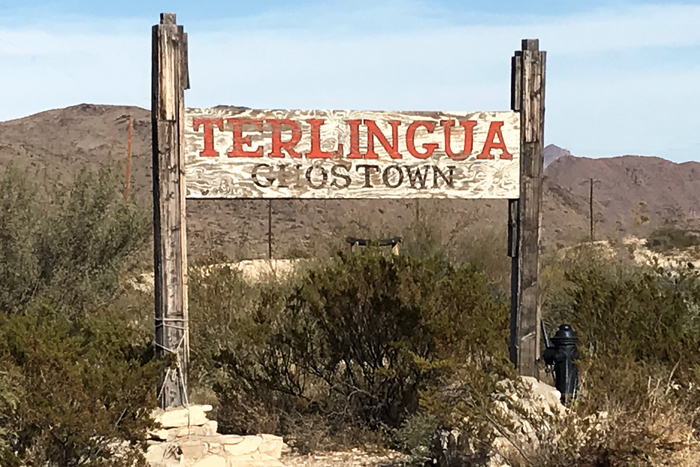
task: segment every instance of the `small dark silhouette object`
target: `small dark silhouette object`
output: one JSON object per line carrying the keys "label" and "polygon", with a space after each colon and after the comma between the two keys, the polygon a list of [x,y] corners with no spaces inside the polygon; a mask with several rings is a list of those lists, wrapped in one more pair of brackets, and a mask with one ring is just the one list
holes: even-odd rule
{"label": "small dark silhouette object", "polygon": [[346,241],[352,248],[356,246],[365,246],[369,245],[378,246],[392,246],[392,253],[398,254],[399,250],[399,246],[402,241],[402,237],[394,237],[386,239],[380,239],[375,241],[367,239],[361,238],[347,237]]}
{"label": "small dark silhouette object", "polygon": [[556,388],[561,394],[561,400],[564,405],[569,406],[575,397],[578,390],[578,369],[574,361],[578,359],[576,344],[577,337],[571,326],[567,324],[562,324],[556,333],[551,339],[552,345],[545,349],[543,357],[546,364],[554,366],[555,384]]}

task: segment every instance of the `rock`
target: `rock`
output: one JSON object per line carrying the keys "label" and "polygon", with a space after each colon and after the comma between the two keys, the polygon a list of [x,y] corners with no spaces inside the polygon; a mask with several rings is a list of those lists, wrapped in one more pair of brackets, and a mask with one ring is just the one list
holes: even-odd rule
{"label": "rock", "polygon": [[202,432],[201,436],[216,436],[218,431],[218,423],[217,421],[209,420],[202,427]]}
{"label": "rock", "polygon": [[148,434],[149,439],[153,440],[166,441],[168,440],[168,438],[170,431],[166,429],[161,429],[157,430],[151,431]]}
{"label": "rock", "polygon": [[211,454],[222,454],[223,450],[223,448],[221,444],[217,442],[207,442],[207,446],[208,450]]}
{"label": "rock", "polygon": [[148,465],[152,467],[173,467],[177,465],[184,467],[285,467],[279,460],[284,449],[289,449],[281,437],[272,435],[246,436],[217,434],[218,422],[206,419],[206,413],[213,408],[207,405],[156,411],[152,415],[163,428],[149,432],[148,449],[146,456]]}
{"label": "rock", "polygon": [[169,409],[165,411],[161,410],[156,410],[152,415],[156,422],[160,423],[163,428],[178,428],[204,425],[208,420],[205,412],[212,411],[212,405],[194,405],[187,408]]}
{"label": "rock", "polygon": [[225,441],[221,444],[224,444],[224,450],[231,455],[236,456],[242,456],[256,452],[262,443],[262,438],[257,436],[244,436],[239,442],[235,442],[231,444]]}
{"label": "rock", "polygon": [[219,435],[216,441],[224,445],[231,444],[229,445],[234,445],[240,443],[244,440],[244,437],[240,435]]}
{"label": "rock", "polygon": [[179,443],[180,449],[183,455],[186,460],[191,460],[198,459],[204,457],[207,452],[207,447],[205,443],[200,440],[194,441],[182,441]]}
{"label": "rock", "polygon": [[154,464],[161,463],[164,458],[166,450],[166,445],[162,444],[157,444],[155,445],[149,446],[146,452],[146,461],[150,464]]}
{"label": "rock", "polygon": [[218,455],[211,455],[198,461],[192,467],[227,467],[227,463],[225,458]]}
{"label": "rock", "polygon": [[168,430],[175,438],[180,438],[192,436],[203,437],[212,437],[217,435],[218,426],[218,422],[209,420],[200,426],[193,426],[176,429]]}
{"label": "rock", "polygon": [[146,460],[148,465],[156,467],[174,466],[180,464],[179,448],[176,444],[168,443],[157,443],[159,444],[154,444],[148,447],[146,454]]}
{"label": "rock", "polygon": [[521,376],[522,380],[531,387],[531,394],[530,399],[550,414],[557,414],[566,411],[566,407],[561,402],[561,394],[557,389],[543,382],[539,381],[535,377]]}
{"label": "rock", "polygon": [[258,451],[262,454],[268,455],[277,459],[281,457],[283,446],[283,439],[278,436],[263,434],[261,443],[258,449]]}
{"label": "rock", "polygon": [[433,464],[439,467],[454,467],[466,465],[487,465],[491,467],[501,467],[505,461],[501,454],[512,454],[517,457],[519,453],[513,449],[513,442],[527,450],[535,449],[539,443],[537,430],[548,429],[550,420],[567,416],[569,410],[560,402],[560,394],[554,387],[530,377],[520,377],[520,380],[504,380],[497,383],[497,390],[490,395],[499,416],[503,418],[508,435],[504,437],[500,430],[492,427],[494,438],[490,452],[487,453],[477,447],[458,430],[442,430],[435,434],[430,451]]}

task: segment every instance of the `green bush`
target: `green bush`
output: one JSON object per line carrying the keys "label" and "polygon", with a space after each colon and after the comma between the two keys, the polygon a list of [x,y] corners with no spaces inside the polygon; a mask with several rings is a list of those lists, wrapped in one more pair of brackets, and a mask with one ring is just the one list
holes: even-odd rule
{"label": "green bush", "polygon": [[[473,265],[456,268],[435,258],[417,259],[406,256],[387,256],[369,247],[358,254],[340,255],[332,263],[312,269],[300,284],[289,290],[264,286],[257,297],[237,303],[219,293],[222,276],[214,276],[209,291],[224,323],[235,323],[235,328],[224,325],[229,340],[216,340],[221,349],[214,357],[220,371],[215,389],[221,405],[219,415],[222,429],[239,432],[251,432],[262,428],[295,437],[313,425],[315,433],[305,433],[306,437],[316,436],[316,443],[328,433],[337,433],[336,437],[368,431],[391,436],[412,417],[419,413],[423,400],[434,386],[452,379],[456,368],[475,371],[498,367],[507,361],[508,309],[505,304],[496,302],[488,292],[486,278]],[[219,271],[233,283],[237,282],[236,274],[224,268]],[[196,302],[198,311],[207,307],[201,296]]]}
{"label": "green bush", "polygon": [[[700,462],[698,410],[700,403],[700,275],[693,269],[662,270],[632,265],[616,259],[603,259],[585,254],[556,263],[559,273],[547,276],[546,310],[551,324],[569,321],[578,335],[581,398],[573,406],[574,412],[564,420],[548,420],[548,426],[540,426],[538,433],[543,435],[538,451],[530,454],[544,466],[576,466],[580,467],[641,465],[692,466]],[[518,465],[534,465],[527,462]]]}
{"label": "green bush", "polygon": [[46,180],[44,186],[31,180],[31,175],[8,167],[0,178],[0,463],[4,466],[123,466],[142,465],[146,431],[153,424],[149,414],[155,406],[156,364],[153,360],[152,337],[152,319],[147,326],[139,312],[148,300],[126,292],[123,279],[149,237],[148,214],[138,206],[124,204],[113,169],[105,168],[96,172],[84,171],[68,183],[52,185]]}
{"label": "green bush", "polygon": [[5,448],[0,459],[1,465],[14,465],[20,462],[32,466],[77,466],[82,465],[131,466],[134,461],[144,466],[141,451],[145,446],[146,432],[153,424],[149,414],[155,406],[155,387],[158,372],[149,338],[131,327],[127,316],[110,313],[95,313],[73,322],[68,321],[50,308],[42,308],[19,315],[0,315],[0,388],[9,388],[10,397],[2,397],[0,417],[5,432],[2,436]]}
{"label": "green bush", "polygon": [[189,310],[190,318],[191,369],[189,379],[191,387],[196,390],[203,390],[212,386],[219,379],[214,357],[229,346],[252,342],[256,342],[256,336],[247,334],[249,330],[256,328],[255,319],[259,320],[263,313],[260,309],[262,298],[276,289],[282,290],[281,294],[286,293],[284,284],[278,284],[272,281],[263,281],[254,285],[246,281],[238,270],[227,265],[231,260],[224,256],[213,254],[190,264],[188,279]]}
{"label": "green bush", "polygon": [[403,239],[401,252],[415,258],[426,259],[434,256],[458,266],[470,263],[478,265],[485,275],[489,285],[489,290],[503,300],[508,300],[510,289],[510,277],[511,261],[507,254],[507,229],[503,227],[496,228],[479,223],[478,219],[484,215],[479,205],[462,214],[463,218],[453,226],[450,231],[446,231],[444,218],[456,215],[454,205],[448,204],[442,207],[434,200],[422,201],[428,205],[420,209],[420,200],[414,200],[416,212],[414,218],[402,233]]}
{"label": "green bush", "polygon": [[665,226],[656,229],[647,237],[646,246],[650,249],[659,252],[666,252],[675,249],[684,249],[700,245],[700,232],[698,231],[681,228],[677,226]]}
{"label": "green bush", "polygon": [[[700,346],[700,276],[691,270],[685,271],[655,272],[641,269],[609,271],[603,265],[569,273],[568,278],[572,285],[569,291],[573,304],[572,323],[579,336],[579,347],[585,372],[587,400],[598,398],[625,405],[641,402],[639,384],[662,372],[683,383],[699,382],[700,355],[697,351]],[[617,377],[610,379],[611,373]]]}
{"label": "green bush", "polygon": [[123,285],[123,274],[133,262],[135,253],[144,247],[150,235],[150,221],[147,212],[137,206],[124,204],[121,194],[117,191],[116,172],[110,168],[103,168],[96,172],[84,170],[71,181],[48,188],[31,181],[30,175],[8,167],[0,180],[0,312],[17,313],[33,301],[49,300],[65,313],[80,314],[91,309],[99,309],[112,302]]}

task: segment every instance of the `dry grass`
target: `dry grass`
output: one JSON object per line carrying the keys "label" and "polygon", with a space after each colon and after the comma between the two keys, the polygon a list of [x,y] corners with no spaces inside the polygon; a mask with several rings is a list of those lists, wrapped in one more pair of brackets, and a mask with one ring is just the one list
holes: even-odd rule
{"label": "dry grass", "polygon": [[575,407],[562,416],[555,416],[542,410],[524,415],[534,430],[526,435],[512,431],[500,433],[506,437],[495,447],[504,465],[518,467],[695,467],[700,466],[700,442],[695,429],[698,407],[690,401],[696,396],[697,389],[680,388],[675,383],[658,379],[654,382],[650,379],[645,395],[645,403],[635,408],[618,405],[601,408],[598,412],[586,414],[586,408]]}

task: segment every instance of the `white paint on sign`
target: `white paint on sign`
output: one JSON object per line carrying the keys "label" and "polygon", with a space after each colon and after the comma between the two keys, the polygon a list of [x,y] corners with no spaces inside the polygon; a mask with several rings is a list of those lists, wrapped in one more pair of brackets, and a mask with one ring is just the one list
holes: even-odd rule
{"label": "white paint on sign", "polygon": [[233,107],[217,107],[209,109],[187,109],[185,117],[185,165],[188,198],[519,198],[520,120],[518,112],[381,112],[359,111],[256,110]]}

